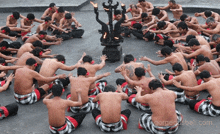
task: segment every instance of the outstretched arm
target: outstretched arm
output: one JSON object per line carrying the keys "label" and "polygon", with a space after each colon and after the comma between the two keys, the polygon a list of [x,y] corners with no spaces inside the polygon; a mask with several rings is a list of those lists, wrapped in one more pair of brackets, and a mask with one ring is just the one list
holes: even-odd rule
{"label": "outstretched arm", "polygon": [[145,57],[141,57],[140,60],[143,61],[147,61],[154,65],[160,65],[164,64],[169,63],[169,62],[168,58],[162,59],[164,60],[157,61],[151,60],[149,57],[148,59],[145,55]]}

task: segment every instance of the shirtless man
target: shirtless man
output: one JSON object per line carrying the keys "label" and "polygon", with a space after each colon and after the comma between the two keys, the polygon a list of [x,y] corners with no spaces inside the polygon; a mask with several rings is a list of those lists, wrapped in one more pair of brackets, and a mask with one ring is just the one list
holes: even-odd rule
{"label": "shirtless man", "polygon": [[[121,20],[122,16],[123,18],[121,10],[115,10],[114,13],[112,21],[116,20],[117,21]],[[125,20],[128,20],[129,18],[127,14],[125,14]],[[108,22],[108,24],[109,24],[109,23]],[[123,24],[123,23],[122,22],[122,24]]]}
{"label": "shirtless man", "polygon": [[43,20],[47,17],[50,17],[51,18],[54,13],[58,10],[58,6],[57,8],[55,3],[50,3],[49,6],[50,7],[46,9],[41,17],[41,20]]}
{"label": "shirtless man", "polygon": [[[65,116],[65,110],[70,106],[80,106],[82,103],[81,97],[80,93],[77,93],[78,101],[65,100],[61,98],[62,92],[62,87],[59,85],[54,85],[52,88],[52,92],[43,99],[43,103],[47,106],[48,110],[48,115],[49,119],[48,119],[50,127],[49,128],[49,129],[52,134],[63,133],[68,134],[75,130],[82,122],[86,115],[85,113],[80,113],[76,115],[72,116]],[[52,96],[53,94],[54,98],[50,99]]]}
{"label": "shirtless man", "polygon": [[[153,79],[155,79],[155,78],[151,71],[150,65],[148,65],[148,68],[146,70],[140,67],[136,68],[135,67],[135,72],[134,72],[136,76],[138,79],[139,80],[134,80],[136,81],[130,79],[126,74],[126,72],[125,68],[123,68],[120,70],[122,75],[125,79],[128,84],[133,86],[136,87],[134,86],[139,86],[143,88],[143,92],[142,90],[141,95],[150,94],[151,92],[151,91],[148,86],[149,82]],[[136,102],[135,98],[136,94],[133,94],[129,96],[129,98],[127,102],[131,104],[133,106],[140,110],[147,111],[145,110],[150,110],[150,108],[148,104],[144,103],[140,103]],[[145,71],[147,71],[150,76],[151,77],[146,77],[145,75]]]}
{"label": "shirtless man", "polygon": [[87,70],[85,68],[79,67],[77,70],[77,76],[79,77],[74,77],[70,76],[70,80],[71,88],[70,87],[71,94],[67,94],[67,99],[69,99],[73,101],[78,101],[76,92],[78,92],[78,90],[81,90],[82,104],[80,107],[70,107],[71,112],[76,113],[82,112],[86,112],[87,113],[91,111],[95,108],[98,108],[98,103],[94,103],[93,100],[95,96],[93,96],[93,98],[88,96],[89,89],[90,85],[94,83],[97,80],[101,79],[101,78],[109,76],[110,74],[109,72],[99,75],[98,75],[94,77],[87,77]]}
{"label": "shirtless man", "polygon": [[155,133],[175,133],[178,129],[180,123],[182,122],[183,118],[182,114],[178,111],[176,110],[175,105],[175,100],[178,96],[172,91],[170,91],[165,88],[163,88],[162,84],[159,80],[155,79],[149,83],[149,88],[151,89],[152,93],[153,94],[147,94],[143,96],[142,97],[141,93],[143,89],[140,87],[135,87],[136,91],[137,89],[136,101],[140,103],[148,103],[150,107],[152,112],[149,112],[141,114],[141,118],[139,120],[139,129],[144,129],[148,132]]}
{"label": "shirtless man", "polygon": [[152,11],[152,15],[153,15],[157,16],[159,20],[157,21],[169,21],[168,15],[166,11],[165,10],[161,10],[158,8],[154,8]]}
{"label": "shirtless man", "polygon": [[[159,78],[164,85],[171,85],[173,84],[173,80],[175,80],[179,82],[181,82],[182,85],[192,87],[197,86],[197,80],[195,75],[193,71],[191,70],[187,71],[183,70],[182,66],[178,63],[175,63],[172,68],[175,74],[175,77],[169,77],[172,75],[167,75],[159,74],[158,78]],[[191,100],[198,100],[199,96],[199,92],[193,92],[185,91],[181,89],[173,88],[175,89],[169,89],[176,93],[177,97],[175,101],[178,102],[185,104],[189,104],[187,103]]]}
{"label": "shirtless man", "polygon": [[170,63],[171,65],[175,65],[173,64],[177,63],[181,64],[184,70],[187,71],[188,69],[187,63],[186,62],[182,54],[179,52],[176,53],[172,52],[171,48],[167,46],[166,46],[161,49],[161,53],[165,58],[165,59],[157,61],[151,60],[151,59],[146,57],[146,56],[140,58],[140,61],[147,61],[154,65],[160,65]]}
{"label": "shirtless man", "polygon": [[168,3],[168,5],[164,7],[156,7],[159,8],[161,10],[165,10],[170,8],[170,12],[171,10],[173,14],[174,21],[179,20],[180,20],[180,16],[183,14],[183,10],[181,5],[180,4],[176,4],[176,1],[174,0],[170,0]]}
{"label": "shirtless man", "polygon": [[220,15],[218,13],[208,10],[204,11],[206,12],[202,12],[200,13],[196,12],[194,15],[197,17],[201,16],[205,19],[210,18],[208,17],[213,17],[214,18],[216,22],[220,22]]}
{"label": "shirtless man", "polygon": [[200,30],[205,34],[205,35],[210,36],[214,34],[219,34],[220,32],[220,23],[214,20],[214,18],[210,17],[206,19],[206,24],[208,25],[204,26],[200,26],[199,29]]}
{"label": "shirtless man", "polygon": [[65,18],[62,18],[60,19],[59,28],[66,29],[72,29],[72,23],[74,22],[76,28],[83,26],[73,17],[71,13],[66,13],[64,17]]}
{"label": "shirtless man", "polygon": [[[62,55],[58,55],[56,56],[52,59],[50,59],[48,58],[43,61],[39,74],[45,77],[50,77],[54,76],[57,70],[59,69],[69,71],[75,70],[73,69],[77,68],[77,64],[75,65],[69,66],[65,65],[65,57]],[[59,79],[59,82],[60,80],[63,86],[63,88],[67,86],[68,86],[69,82],[70,84],[69,77],[67,77],[63,79]],[[45,84],[50,84],[50,83],[43,81],[39,80],[38,83],[39,86],[41,86]]]}
{"label": "shirtless man", "polygon": [[133,4],[132,3],[126,11],[126,13],[130,12],[133,18],[134,17],[141,17],[142,11],[142,9]]}
{"label": "shirtless man", "polygon": [[13,103],[9,104],[5,106],[1,106],[0,109],[0,120],[1,120],[10,116],[16,115],[18,110],[18,105],[16,103]]}
{"label": "shirtless man", "polygon": [[152,3],[150,2],[148,2],[144,0],[138,0],[138,2],[137,7],[141,8],[143,13],[150,13],[153,9],[154,8]]}
{"label": "shirtless man", "polygon": [[[102,55],[100,58],[101,62],[100,64],[95,64],[95,63],[91,56],[90,55],[86,55],[86,53],[83,53],[83,54],[80,60],[79,59],[79,63],[80,63],[78,67],[82,67],[86,69],[88,73],[87,77],[94,77],[96,76],[96,72],[100,70],[105,66],[105,62],[107,58],[106,55]],[[102,92],[103,92],[104,89],[107,84],[107,81],[106,80],[102,80],[95,83],[95,82],[90,85],[89,90],[90,88],[89,95],[97,95]]]}
{"label": "shirtless man", "polygon": [[32,58],[31,58],[26,61],[26,66],[25,66],[22,68],[16,70],[14,81],[14,95],[16,102],[20,103],[21,104],[31,104],[35,103],[41,99],[47,92],[49,89],[49,85],[46,84],[40,87],[35,89],[34,85],[33,84],[33,80],[35,79],[39,81],[44,81],[48,83],[53,81],[57,79],[67,77],[64,75],[59,75],[52,77],[45,77],[41,75],[34,71],[36,65],[36,61]]}
{"label": "shirtless man", "polygon": [[58,26],[60,25],[60,20],[65,17],[65,13],[69,13],[62,8],[64,7],[59,7],[57,11],[56,9],[56,11],[52,16],[52,23],[53,21],[55,25]]}
{"label": "shirtless man", "polygon": [[105,87],[104,92],[97,95],[93,100],[93,102],[100,102],[100,110],[96,109],[93,110],[92,113],[96,123],[102,131],[107,132],[116,132],[124,129],[125,130],[127,129],[127,125],[129,117],[130,117],[131,111],[128,109],[121,111],[121,104],[122,100],[127,100],[128,98],[127,94],[123,93],[121,87],[122,86],[117,86],[117,92],[115,92],[115,90],[114,86],[109,85]]}
{"label": "shirtless man", "polygon": [[3,40],[4,39],[10,39],[11,41],[15,41],[18,39],[16,37],[12,37],[8,36],[10,32],[10,28],[8,27],[4,27],[0,29],[0,44]]}
{"label": "shirtless man", "polygon": [[[140,68],[144,68],[144,67],[143,63],[137,62],[136,63],[136,59],[132,56],[134,55],[129,54],[124,56],[124,62],[119,66],[115,69],[115,73],[119,73],[121,69],[121,68],[125,68],[125,69],[127,72],[127,76],[132,80],[138,80],[137,76],[135,76],[135,68],[142,67]],[[121,79],[120,78],[116,80],[116,84],[119,85],[121,85],[123,89],[122,88],[123,92],[124,92],[128,94],[128,96],[129,96],[137,91],[134,90],[134,86],[129,84],[130,83],[125,82],[127,81],[123,79]]]}
{"label": "shirtless man", "polygon": [[194,100],[189,102],[189,107],[193,110],[194,110],[199,113],[205,115],[212,116],[214,117],[220,115],[220,94],[219,89],[220,85],[220,81],[219,77],[218,79],[213,78],[208,71],[203,71],[199,74],[201,78],[205,83],[202,84],[194,87],[183,86],[179,83],[177,81],[173,81],[173,83],[176,87],[189,91],[198,91],[198,92],[203,90],[207,90],[211,96],[212,97],[206,98],[208,99],[198,100]]}

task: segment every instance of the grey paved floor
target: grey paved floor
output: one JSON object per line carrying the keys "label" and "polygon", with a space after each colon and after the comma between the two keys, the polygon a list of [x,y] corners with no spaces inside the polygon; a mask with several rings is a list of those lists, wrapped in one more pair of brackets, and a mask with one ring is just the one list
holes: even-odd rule
{"label": "grey paved floor", "polygon": [[[100,62],[99,58],[101,54],[103,48],[100,44],[99,40],[100,36],[97,31],[100,27],[95,20],[95,16],[93,12],[85,9],[92,9],[91,5],[83,7],[82,12],[76,12],[76,19],[84,26],[81,28],[85,29],[85,33],[82,39],[74,39],[63,42],[60,46],[52,46],[53,54],[62,54],[66,56],[66,65],[72,65],[76,63],[84,52],[94,57],[95,62],[98,63]],[[48,121],[47,108],[41,101],[35,104],[26,106],[23,105],[19,105],[18,115],[5,119],[0,121],[0,134],[49,134],[48,125]],[[191,110],[186,105],[176,104],[176,108],[181,111],[184,117],[183,125],[178,130],[177,134],[205,134],[209,133],[212,134],[216,134],[220,133],[220,127],[219,117],[210,117],[201,115]],[[122,43],[123,49],[123,54],[133,54],[137,59],[141,56],[145,55],[155,60],[159,60],[162,58],[156,57],[155,52],[161,48],[160,46],[156,45],[152,42],[147,42],[140,40],[138,40],[133,37],[125,39],[124,43]],[[139,117],[142,112],[130,106],[126,102],[122,102],[122,109],[129,108],[132,112],[129,121],[128,126],[128,130],[122,131],[117,133],[124,134],[136,134],[147,133],[143,130],[139,130],[137,126]],[[103,134],[96,125],[92,116],[90,112],[86,117],[81,126],[75,131],[72,133],[85,134]],[[100,74],[109,71],[113,74],[106,78],[110,84],[115,85],[115,80],[120,77],[121,78],[123,77],[119,74],[114,73],[114,69],[122,63],[122,59],[120,62],[112,63],[107,63],[103,69],[96,74]],[[13,85],[8,90],[0,93],[0,104],[5,105],[14,102],[13,93]],[[171,70],[171,66],[167,65],[157,66],[151,65],[153,74],[156,75],[160,72],[167,68]],[[0,16],[0,26],[5,25],[5,18],[10,14],[6,13],[2,13]],[[106,15],[103,11],[100,14],[102,20],[107,21]],[[206,92],[202,92],[200,98],[204,98],[208,95]],[[68,74],[70,72],[58,70],[57,74],[58,73],[64,73]],[[39,19],[42,13],[34,13]],[[204,19],[199,18],[200,23],[204,23]],[[62,97],[65,98],[65,96],[68,92],[69,88]],[[72,73],[76,76],[76,70],[72,71]],[[146,67],[148,62],[143,62]],[[67,115],[71,115],[71,113],[66,112]],[[168,16],[172,16],[170,12]],[[98,0],[99,3],[102,0]],[[22,13],[25,15],[27,13]]]}

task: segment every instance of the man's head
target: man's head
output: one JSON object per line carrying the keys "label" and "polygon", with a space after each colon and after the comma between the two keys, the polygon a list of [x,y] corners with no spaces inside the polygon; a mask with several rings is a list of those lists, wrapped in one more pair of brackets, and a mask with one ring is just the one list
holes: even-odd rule
{"label": "man's head", "polygon": [[184,14],[183,13],[180,17],[181,22],[182,21],[186,21],[188,17],[188,15]]}
{"label": "man's head", "polygon": [[152,15],[155,15],[156,16],[160,14],[160,9],[158,8],[154,8],[152,11]]}
{"label": "man's head", "polygon": [[82,60],[83,60],[84,64],[85,63],[87,62],[92,64],[93,59],[92,58],[90,55],[85,55]]}
{"label": "man's head", "polygon": [[46,17],[45,20],[45,24],[51,24],[52,22],[50,17]]}
{"label": "man's head", "polygon": [[35,15],[31,13],[27,14],[27,19],[31,21],[33,21],[35,19]]}
{"label": "man's head", "polygon": [[121,10],[115,10],[114,13],[115,17],[120,17],[122,13]]}
{"label": "man's head", "polygon": [[218,44],[219,42],[220,44],[220,35],[218,34],[214,34],[212,37],[212,41],[213,41]]}
{"label": "man's head", "polygon": [[174,43],[173,41],[168,39],[169,40],[164,40],[164,46],[168,46],[168,47],[172,48]]}
{"label": "man's head", "polygon": [[41,31],[38,33],[40,37],[40,39],[44,39],[46,37],[47,33],[48,32],[42,31]]}
{"label": "man's head", "polygon": [[73,16],[69,13],[66,13],[65,15],[65,19],[71,19],[72,17]]}
{"label": "man's head", "polygon": [[29,53],[31,53],[35,56],[38,57],[42,56],[43,52],[43,49],[38,47],[34,49]]}
{"label": "man's head", "polygon": [[198,55],[196,58],[197,65],[200,66],[204,64],[206,62],[205,59],[204,55]]}
{"label": "man's head", "polygon": [[199,74],[199,75],[201,79],[205,82],[206,82],[209,80],[207,79],[211,77],[210,72],[209,72],[205,70],[203,71]]}
{"label": "man's head", "polygon": [[137,10],[137,6],[135,4],[131,4],[130,7],[131,10]]}
{"label": "man's head", "polygon": [[161,21],[157,23],[157,24],[158,29],[162,29],[161,30],[165,29],[166,23],[165,21]]}
{"label": "man's head", "polygon": [[186,23],[183,21],[181,21],[178,25],[177,27],[181,34],[184,33],[186,33],[188,31],[188,27]]}
{"label": "man's head", "polygon": [[63,8],[64,7],[59,7],[57,11],[59,13],[64,13],[65,12]]}
{"label": "man's head", "polygon": [[172,66],[172,70],[176,73],[175,74],[179,75],[181,72],[182,70],[183,72],[183,68],[181,64],[177,63],[176,63]]}
{"label": "man's head", "polygon": [[5,60],[6,59],[0,58],[0,63],[3,67],[4,66],[7,64]]}
{"label": "man's head", "polygon": [[56,58],[54,59],[57,59],[57,61],[62,63],[65,64],[65,57],[62,55],[58,55],[54,57]]}
{"label": "man's head", "polygon": [[197,50],[197,47],[201,45],[200,44],[199,41],[195,38],[193,38],[189,40],[188,44],[191,48],[193,50]]}
{"label": "man's head", "polygon": [[208,10],[207,9],[204,13],[207,18],[212,16],[212,11]]}
{"label": "man's head", "polygon": [[15,17],[16,20],[20,18],[20,13],[16,11],[12,13],[14,19]]}
{"label": "man's head", "polygon": [[145,1],[146,0],[139,0],[137,1],[141,4],[139,5],[143,5]]}
{"label": "man's head", "polygon": [[193,35],[188,35],[186,38],[186,43],[187,43],[192,39],[197,37]]}
{"label": "man's head", "polygon": [[172,49],[170,47],[166,46],[161,49],[161,54],[166,57],[170,55],[172,53]]}
{"label": "man's head", "polygon": [[176,4],[176,1],[174,0],[170,0],[169,3],[170,7],[171,6],[174,4]]}
{"label": "man's head", "polygon": [[148,86],[151,90],[155,90],[159,88],[163,88],[162,84],[159,80],[155,79],[154,79],[150,81]]}
{"label": "man's head", "polygon": [[115,87],[111,85],[107,85],[104,89],[103,91],[106,92],[115,92],[116,91]]}
{"label": "man's head", "polygon": [[140,77],[145,76],[145,70],[143,68],[139,67],[137,68],[135,68],[135,75],[140,78]]}
{"label": "man's head", "polygon": [[220,52],[220,45],[219,43],[216,47],[216,51],[219,52]]}
{"label": "man's head", "polygon": [[54,96],[55,97],[60,97],[62,95],[62,91],[63,89],[61,85],[53,85],[51,89]]}
{"label": "man's head", "polygon": [[144,37],[146,41],[150,41],[154,39],[156,35],[156,34],[149,31],[144,35]]}
{"label": "man's head", "polygon": [[132,62],[130,61],[134,61],[134,59],[133,55],[129,54],[127,54],[126,56],[125,54],[124,61],[125,64]]}
{"label": "man's head", "polygon": [[86,76],[87,72],[87,70],[85,68],[81,67],[80,66],[77,70],[77,74],[78,76],[83,75],[81,76]]}
{"label": "man's head", "polygon": [[1,28],[1,33],[8,35],[10,32],[10,28],[6,26],[6,27]]}
{"label": "man's head", "polygon": [[27,58],[26,65],[30,67],[31,67],[32,70],[34,70],[37,65],[37,63],[35,59],[31,58],[29,58],[28,60]]}
{"label": "man's head", "polygon": [[141,16],[142,20],[144,20],[148,18],[148,14],[146,13],[142,13]]}
{"label": "man's head", "polygon": [[206,20],[206,24],[210,27],[214,26],[212,25],[216,23],[214,18],[212,17],[208,17]]}
{"label": "man's head", "polygon": [[56,6],[55,3],[50,3],[49,6],[49,8],[52,8]]}
{"label": "man's head", "polygon": [[9,46],[8,42],[6,41],[2,41],[0,44],[1,49],[2,51],[6,50]]}
{"label": "man's head", "polygon": [[42,42],[38,40],[34,42],[33,41],[33,46],[36,47],[38,47],[42,48],[43,46]]}

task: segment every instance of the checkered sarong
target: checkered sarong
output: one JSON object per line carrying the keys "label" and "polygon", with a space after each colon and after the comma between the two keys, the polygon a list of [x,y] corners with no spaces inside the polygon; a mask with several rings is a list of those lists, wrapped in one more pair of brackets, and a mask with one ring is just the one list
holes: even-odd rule
{"label": "checkered sarong", "polygon": [[96,87],[93,89],[89,91],[89,96],[94,95],[98,95],[98,94],[103,92],[104,89],[107,84],[106,82],[98,82],[97,84],[96,82]]}
{"label": "checkered sarong", "polygon": [[9,112],[6,107],[0,107],[0,120],[5,118],[9,116]]}
{"label": "checkered sarong", "polygon": [[147,132],[150,132],[154,134],[160,134],[175,133],[178,129],[180,123],[182,122],[183,118],[182,114],[178,111],[176,109],[177,119],[177,124],[173,126],[165,126],[163,127],[154,125],[154,124],[151,117],[152,115],[153,114],[145,113],[142,114],[140,119],[139,120],[139,128],[142,129],[144,128]]}
{"label": "checkered sarong", "polygon": [[185,104],[189,104],[187,103],[191,100],[198,100],[200,95],[198,94],[193,97],[187,96],[186,96],[184,91],[182,92],[176,92],[174,91],[177,96],[176,100],[175,101],[175,102],[179,102]]}
{"label": "checkered sarong", "polygon": [[129,97],[131,95],[135,92],[137,91],[134,89],[132,89],[128,87],[128,83],[126,82],[121,85],[122,89],[123,92],[126,93]]}
{"label": "checkered sarong", "polygon": [[216,116],[220,115],[220,107],[214,106],[211,102],[211,100],[206,100],[204,99],[202,100],[197,103],[196,104],[194,108],[194,110],[198,112],[199,113],[204,114],[202,115]]}
{"label": "checkered sarong", "polygon": [[138,110],[142,110],[145,111],[150,110],[150,108],[148,104],[140,103],[136,102],[135,98],[136,94],[132,94],[129,98],[127,102],[138,109]]}

